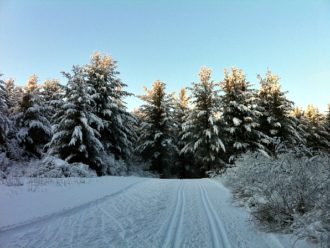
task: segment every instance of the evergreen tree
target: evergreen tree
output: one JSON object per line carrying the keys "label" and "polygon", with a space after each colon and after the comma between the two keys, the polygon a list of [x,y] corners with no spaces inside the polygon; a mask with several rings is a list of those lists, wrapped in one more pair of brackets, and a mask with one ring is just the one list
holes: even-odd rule
{"label": "evergreen tree", "polygon": [[[178,97],[175,98],[175,120],[176,128],[175,133],[176,141],[176,145],[179,151],[183,149],[186,144],[183,139],[184,131],[183,127],[185,122],[186,122],[189,115],[190,111],[188,104],[189,104],[190,97],[187,96],[186,89],[182,88],[179,92]],[[179,153],[178,159],[176,163],[176,167],[177,173],[180,178],[184,178],[191,177],[191,168],[193,168],[193,153]]]}
{"label": "evergreen tree", "polygon": [[102,160],[104,149],[102,144],[100,141],[100,135],[99,131],[103,126],[102,120],[93,113],[93,109],[95,105],[92,95],[94,94],[94,90],[88,85],[84,68],[77,66],[73,66],[72,74],[68,73],[62,73],[69,80],[64,94],[64,100],[54,117],[55,123],[53,132],[55,132],[49,144],[49,153],[57,156],[69,162],[81,162],[87,164],[100,175],[104,174]]}
{"label": "evergreen tree", "polygon": [[218,125],[219,125],[219,101],[218,92],[214,89],[215,85],[213,81],[210,80],[211,76],[211,69],[204,67],[202,67],[199,74],[200,82],[192,84],[191,90],[193,107],[189,116],[184,125],[184,133],[183,138],[186,143],[185,147],[180,151],[183,153],[193,153],[199,168],[201,175],[210,170],[222,167],[224,164],[221,158],[221,152],[225,152],[225,147],[220,136]]}
{"label": "evergreen tree", "polygon": [[250,89],[251,85],[246,79],[244,72],[240,69],[232,68],[231,74],[225,69],[224,73],[225,79],[219,83],[224,93],[221,100],[222,110],[222,114],[221,118],[223,122],[223,126],[226,133],[225,139],[227,151],[228,161],[233,162],[236,157],[249,150],[259,150],[265,153],[265,148],[264,144],[269,144],[269,137],[258,130],[259,126],[259,118],[262,114],[260,111],[260,107],[258,107],[254,91]]}
{"label": "evergreen tree", "polygon": [[103,127],[100,131],[101,135],[101,140],[107,152],[114,155],[118,159],[125,159],[129,158],[132,152],[133,144],[135,142],[136,136],[135,130],[131,127],[135,124],[136,120],[133,115],[127,111],[123,98],[130,95],[132,95],[124,90],[125,84],[118,78],[117,63],[110,56],[102,55],[99,53],[94,53],[89,64],[85,66],[89,84],[94,88],[95,92],[93,96],[93,100],[95,104],[94,113],[103,121]]}
{"label": "evergreen tree", "polygon": [[[328,109],[325,116],[324,123],[324,127],[326,131],[326,137],[329,144],[330,144],[330,104],[328,104]],[[329,148],[329,152],[330,154],[330,150]]]}
{"label": "evergreen tree", "polygon": [[262,116],[260,118],[260,129],[263,133],[272,138],[272,142],[267,145],[268,149],[274,154],[278,142],[288,144],[292,146],[298,144],[296,143],[302,142],[302,138],[299,134],[297,128],[297,120],[290,114],[293,109],[293,102],[288,100],[285,96],[286,92],[282,92],[278,76],[273,74],[269,69],[264,78],[259,75],[258,76],[260,83],[260,88],[258,92],[258,96],[259,100],[258,104],[262,112]]}
{"label": "evergreen tree", "polygon": [[327,131],[323,123],[324,123],[324,116],[320,113],[318,109],[312,105],[308,105],[304,113],[304,118],[305,126],[307,127],[306,131],[307,137],[306,136],[307,142],[307,146],[315,150],[316,151],[324,150],[326,151],[330,148],[330,144],[327,139]]}
{"label": "evergreen tree", "polygon": [[52,123],[53,119],[53,117],[57,111],[57,107],[59,107],[61,103],[62,99],[61,98],[63,95],[63,85],[62,87],[57,79],[47,79],[41,86],[39,92],[40,98],[44,105],[45,115],[48,120]]}
{"label": "evergreen tree", "polygon": [[[10,123],[8,117],[8,93],[5,86],[5,82],[0,78],[0,152],[3,151],[4,151],[6,144],[7,136],[9,129],[9,125]],[[0,77],[2,76],[0,73]]]}
{"label": "evergreen tree", "polygon": [[17,105],[17,101],[14,100],[16,100],[15,91],[15,84],[13,79],[11,78],[5,82],[5,87],[8,95],[7,104],[9,113],[13,111],[10,111],[15,108]]}
{"label": "evergreen tree", "polygon": [[35,156],[40,157],[44,146],[49,140],[51,136],[51,129],[50,124],[45,114],[45,107],[41,101],[37,91],[38,87],[37,82],[37,77],[33,74],[29,79],[22,99],[19,104],[17,112],[15,112],[13,118],[17,131],[16,137],[19,144],[26,152],[30,156]]}
{"label": "evergreen tree", "polygon": [[172,96],[165,93],[165,84],[158,80],[153,83],[152,89],[145,88],[146,95],[140,96],[140,99],[146,102],[140,107],[140,111],[142,119],[142,124],[139,130],[139,137],[137,151],[146,160],[151,162],[151,169],[158,172],[163,176],[169,176],[170,168],[177,151],[174,142],[173,132],[174,128],[173,113],[173,101]]}

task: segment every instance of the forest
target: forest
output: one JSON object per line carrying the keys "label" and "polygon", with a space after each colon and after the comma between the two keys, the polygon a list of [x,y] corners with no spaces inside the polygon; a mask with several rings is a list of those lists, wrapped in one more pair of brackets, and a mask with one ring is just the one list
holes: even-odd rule
{"label": "forest", "polygon": [[166,83],[156,80],[150,88],[145,87],[145,94],[138,97],[143,101],[143,105],[132,111],[128,111],[124,98],[133,94],[125,90],[126,84],[120,79],[117,63],[111,56],[97,52],[92,55],[89,64],[73,66],[70,72],[62,72],[67,81],[63,84],[56,79],[50,79],[40,84],[36,75],[30,76],[24,87],[20,86],[12,79],[0,80],[0,157],[2,174],[6,174],[10,161],[40,161],[51,158],[58,158],[73,166],[77,163],[85,164],[99,176],[106,175],[116,175],[121,166],[127,170],[131,165],[143,164],[145,170],[149,170],[165,178],[195,178],[209,176],[213,173],[220,173],[247,152],[257,152],[267,157],[275,158],[289,150],[294,150],[309,157],[323,153],[328,154],[330,150],[330,110],[324,114],[311,104],[304,111],[287,98],[286,93],[281,87],[280,78],[269,70],[263,75],[257,75],[256,89],[247,81],[244,71],[238,68],[225,69],[223,79],[219,81],[212,80],[212,72],[210,68],[202,67],[199,73],[199,80],[175,93],[166,93]]}

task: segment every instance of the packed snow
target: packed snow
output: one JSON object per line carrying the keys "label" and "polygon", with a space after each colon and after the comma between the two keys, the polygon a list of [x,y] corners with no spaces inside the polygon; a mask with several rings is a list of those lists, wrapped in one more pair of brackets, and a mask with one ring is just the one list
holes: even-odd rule
{"label": "packed snow", "polygon": [[143,178],[133,177],[102,177],[100,178],[83,178],[41,179],[39,186],[31,190],[31,186],[27,181],[21,186],[10,187],[0,184],[0,196],[1,200],[0,209],[0,247],[43,247],[179,247],[252,247],[256,248],[275,247],[304,247],[313,247],[304,241],[296,241],[295,236],[268,234],[260,231],[249,219],[249,214],[243,209],[233,205],[231,193],[220,182],[212,179],[192,179],[188,180]]}

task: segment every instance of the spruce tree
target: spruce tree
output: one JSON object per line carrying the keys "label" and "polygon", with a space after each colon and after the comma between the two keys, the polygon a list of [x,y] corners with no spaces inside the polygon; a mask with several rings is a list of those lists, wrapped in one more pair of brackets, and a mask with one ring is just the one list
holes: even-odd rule
{"label": "spruce tree", "polygon": [[101,140],[107,152],[114,155],[116,159],[128,159],[131,155],[136,136],[135,130],[131,127],[135,124],[136,120],[133,115],[128,112],[125,105],[124,98],[131,95],[123,89],[127,86],[118,77],[117,62],[109,56],[98,53],[94,53],[91,59],[90,64],[86,65],[85,69],[87,73],[88,82],[94,90],[93,100],[95,104],[94,110],[94,114],[101,119],[103,123],[103,127],[100,131],[101,136]]}
{"label": "spruce tree", "polygon": [[13,79],[11,78],[5,82],[5,86],[8,96],[7,104],[9,113],[11,113],[13,109],[17,106],[17,102],[18,102],[16,98],[15,89],[15,83]]}
{"label": "spruce tree", "polygon": [[224,164],[221,158],[221,153],[225,151],[224,143],[220,137],[219,122],[219,98],[218,93],[215,89],[215,83],[211,79],[211,70],[208,68],[202,67],[199,74],[200,80],[198,83],[193,83],[191,89],[193,107],[187,120],[184,125],[184,131],[183,140],[187,143],[181,151],[183,153],[193,153],[196,160],[197,169],[200,170],[200,175],[204,175],[208,171],[223,167]]}
{"label": "spruce tree", "polygon": [[330,147],[330,142],[328,142],[327,137],[327,131],[324,125],[324,117],[315,106],[309,104],[304,112],[304,119],[305,125],[307,128],[306,132],[307,134],[307,146],[311,148],[315,151],[328,151]]}
{"label": "spruce tree", "polygon": [[0,73],[0,152],[3,151],[4,151],[6,144],[7,137],[9,129],[9,125],[10,123],[8,117],[8,92],[5,86],[5,83],[1,78],[2,75]]}
{"label": "spruce tree", "polygon": [[45,114],[45,107],[42,102],[38,93],[38,86],[37,81],[38,79],[36,75],[32,75],[28,80],[27,85],[24,92],[20,104],[19,102],[18,110],[14,113],[13,118],[17,131],[16,137],[19,145],[24,149],[27,155],[40,157],[42,154],[44,145],[48,142],[51,136],[51,130],[50,123]]}
{"label": "spruce tree", "polygon": [[139,111],[141,115],[142,123],[139,132],[139,138],[136,150],[144,159],[151,162],[151,169],[159,173],[164,177],[168,177],[170,173],[173,160],[177,152],[177,149],[174,143],[173,130],[174,130],[173,111],[173,100],[171,95],[166,94],[165,89],[165,84],[158,80],[153,83],[152,89],[148,89],[145,87],[146,94],[140,97],[144,102]]}
{"label": "spruce tree", "polygon": [[268,70],[265,77],[258,75],[258,78],[260,82],[260,87],[258,92],[258,96],[259,100],[258,104],[263,114],[260,117],[260,129],[263,133],[272,138],[270,143],[266,146],[274,155],[276,147],[279,143],[284,143],[292,147],[293,146],[301,142],[302,138],[299,134],[297,127],[297,120],[290,114],[293,109],[293,102],[288,100],[285,96],[286,92],[282,92],[278,76],[273,74],[270,70]]}
{"label": "spruce tree", "polygon": [[[185,122],[186,122],[190,112],[189,103],[190,97],[187,96],[186,88],[182,88],[179,92],[178,97],[175,98],[175,102],[174,106],[175,108],[175,123],[176,127],[175,131],[176,145],[179,151],[183,149],[186,144],[183,139],[184,131],[183,127]],[[176,162],[176,167],[177,173],[180,178],[186,178],[192,176],[191,169],[193,169],[193,153],[180,153]]]}
{"label": "spruce tree", "polygon": [[[326,138],[329,144],[330,144],[330,104],[328,104],[328,109],[325,116],[324,121],[324,128],[326,132]],[[330,153],[330,148],[328,152]]]}
{"label": "spruce tree", "polygon": [[63,94],[63,85],[62,87],[57,79],[47,79],[41,86],[39,92],[40,98],[44,105],[45,115],[48,120],[52,123],[53,121],[53,117],[56,113],[57,109],[61,103],[62,98]]}
{"label": "spruce tree", "polygon": [[261,132],[259,129],[259,119],[262,114],[260,108],[257,104],[257,100],[255,96],[255,92],[251,89],[251,86],[247,79],[242,69],[232,68],[231,73],[225,69],[224,74],[224,80],[219,83],[224,94],[221,99],[222,114],[221,118],[223,122],[223,127],[226,134],[225,139],[227,151],[228,161],[233,162],[237,156],[250,150],[258,150],[263,152],[267,149],[263,145],[269,143],[269,137]]}
{"label": "spruce tree", "polygon": [[104,168],[102,163],[104,151],[103,145],[100,141],[100,135],[99,131],[103,126],[102,120],[93,113],[93,109],[95,105],[93,98],[94,91],[89,84],[88,86],[86,74],[84,68],[77,66],[73,66],[72,74],[68,73],[63,73],[68,80],[68,83],[64,95],[64,100],[54,118],[55,122],[54,129],[54,133],[52,139],[48,145],[50,154],[55,155],[69,162],[81,162],[87,164],[100,175],[105,174]]}

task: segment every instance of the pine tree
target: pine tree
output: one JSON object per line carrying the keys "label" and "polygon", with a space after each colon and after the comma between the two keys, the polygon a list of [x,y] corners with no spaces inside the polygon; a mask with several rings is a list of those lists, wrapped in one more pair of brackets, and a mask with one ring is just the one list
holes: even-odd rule
{"label": "pine tree", "polygon": [[9,113],[13,111],[10,110],[12,110],[17,106],[17,102],[15,98],[16,98],[15,93],[15,83],[13,79],[11,78],[5,82],[5,86],[8,96],[7,104]]}
{"label": "pine tree", "polygon": [[220,135],[220,131],[218,127],[219,123],[219,100],[218,93],[215,89],[215,83],[210,80],[211,76],[211,69],[204,67],[202,67],[199,74],[200,82],[192,84],[191,90],[193,107],[189,116],[184,125],[184,133],[183,138],[186,143],[185,147],[180,151],[183,153],[193,153],[195,157],[196,161],[199,166],[200,173],[201,175],[208,171],[222,167],[224,164],[221,158],[221,152],[225,152],[225,147]]}
{"label": "pine tree", "polygon": [[263,152],[266,150],[264,144],[269,143],[269,137],[258,130],[259,126],[259,118],[262,114],[258,106],[254,91],[250,89],[251,85],[247,80],[242,69],[232,68],[231,74],[225,69],[224,74],[225,78],[220,84],[221,87],[224,94],[221,99],[223,127],[226,134],[225,139],[227,151],[228,161],[233,162],[237,156],[249,150],[255,150],[257,149]]}
{"label": "pine tree", "polygon": [[176,154],[177,148],[175,147],[173,134],[174,124],[172,113],[173,105],[173,100],[171,95],[166,94],[165,89],[165,84],[158,80],[153,83],[152,89],[148,89],[145,87],[146,94],[139,98],[145,102],[140,108],[140,112],[142,116],[142,124],[139,131],[139,137],[137,151],[146,160],[151,162],[151,169],[158,172],[163,176],[167,177],[170,173],[173,158]]}
{"label": "pine tree", "polygon": [[263,133],[272,138],[271,143],[267,145],[270,151],[274,154],[278,142],[287,144],[291,146],[295,145],[302,142],[302,138],[299,134],[297,127],[297,120],[290,114],[293,109],[293,102],[288,100],[285,96],[286,92],[282,92],[278,76],[273,74],[269,69],[264,78],[259,75],[258,76],[260,83],[260,88],[258,92],[258,96],[259,100],[258,104],[262,112],[262,116],[260,118],[260,129]]}
{"label": "pine tree", "polygon": [[16,137],[19,144],[26,152],[30,156],[35,156],[40,157],[42,153],[44,145],[48,142],[51,136],[51,129],[49,121],[45,115],[45,107],[41,101],[38,92],[37,77],[33,74],[28,80],[22,100],[19,104],[17,112],[13,115],[13,119],[17,130],[17,134]]}
{"label": "pine tree", "polygon": [[[329,144],[330,144],[330,104],[328,104],[328,109],[325,116],[324,121],[324,128],[326,132],[326,138]],[[328,152],[330,153],[330,148]]]}
{"label": "pine tree", "polygon": [[47,118],[52,124],[53,118],[57,110],[57,108],[61,103],[62,99],[61,98],[63,95],[63,85],[62,87],[57,79],[47,79],[41,86],[39,92],[40,98],[44,105],[46,119]]}
{"label": "pine tree", "polygon": [[307,146],[315,150],[316,151],[320,151],[324,150],[326,151],[330,148],[330,144],[327,139],[327,130],[326,130],[324,125],[323,124],[324,120],[324,116],[320,113],[318,109],[312,105],[308,105],[304,113],[304,117],[305,125],[307,128],[306,132],[307,134]]}
{"label": "pine tree", "polygon": [[29,77],[29,78],[27,82],[26,90],[31,93],[36,91],[38,88],[38,79],[37,75],[33,74]]}
{"label": "pine tree", "polygon": [[133,115],[127,111],[123,98],[130,95],[132,95],[124,90],[125,84],[118,78],[117,63],[110,56],[102,55],[99,53],[94,53],[89,64],[85,66],[88,78],[88,83],[94,88],[95,92],[93,96],[93,100],[95,103],[94,113],[103,121],[103,127],[100,131],[101,135],[101,140],[107,152],[114,155],[118,159],[126,159],[130,157],[132,152],[133,144],[135,142],[136,136],[135,130],[130,127],[135,124],[136,120]]}
{"label": "pine tree", "polygon": [[54,117],[55,122],[54,129],[54,134],[51,141],[48,145],[50,154],[55,155],[69,162],[81,162],[87,164],[100,175],[105,174],[102,161],[104,150],[102,143],[100,141],[100,135],[99,131],[103,126],[102,120],[93,113],[93,108],[95,107],[95,103],[93,99],[94,90],[88,85],[84,69],[83,67],[73,66],[72,75],[69,73],[63,73],[68,80],[68,83],[63,98],[65,99]]}
{"label": "pine tree", "polygon": [[7,125],[6,140],[6,146],[5,150],[8,157],[15,160],[20,160],[25,156],[25,152],[18,143],[17,136],[19,129],[15,124],[14,118],[20,109],[20,103],[22,102],[22,98],[24,93],[22,87],[16,87],[13,79],[8,79],[5,83],[5,88],[8,95],[4,98],[7,105],[7,114],[9,121],[9,125]]}
{"label": "pine tree", "polygon": [[[183,149],[186,144],[183,139],[184,131],[183,127],[185,122],[186,122],[190,112],[189,103],[190,97],[188,97],[186,92],[186,88],[182,88],[179,92],[178,97],[175,98],[175,122],[176,128],[175,133],[176,141],[176,145],[179,151]],[[177,160],[176,165],[177,173],[180,178],[186,178],[190,176],[190,169],[193,165],[193,154],[184,153],[180,153]]]}
{"label": "pine tree", "polygon": [[[3,151],[4,151],[7,141],[6,143],[10,123],[8,117],[8,94],[7,90],[5,86],[5,82],[0,78],[0,152]],[[0,73],[0,77],[2,76]]]}

